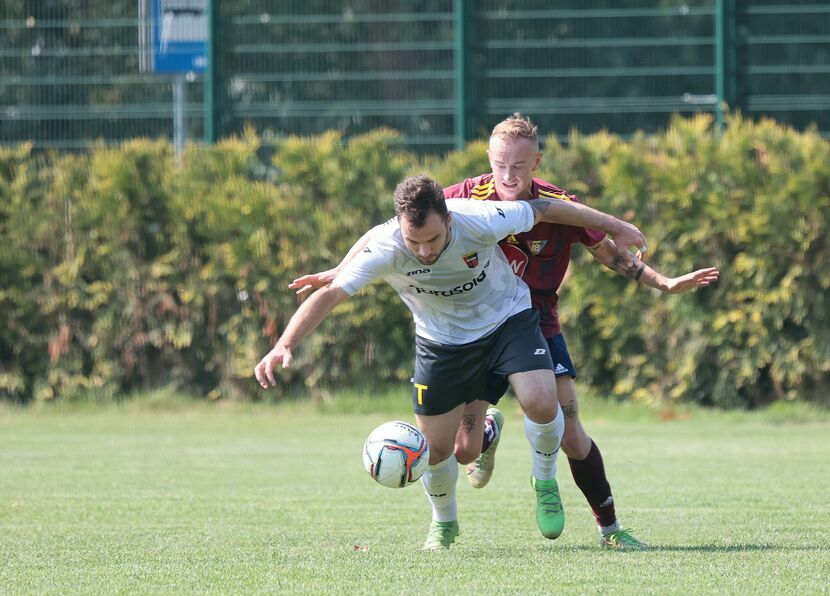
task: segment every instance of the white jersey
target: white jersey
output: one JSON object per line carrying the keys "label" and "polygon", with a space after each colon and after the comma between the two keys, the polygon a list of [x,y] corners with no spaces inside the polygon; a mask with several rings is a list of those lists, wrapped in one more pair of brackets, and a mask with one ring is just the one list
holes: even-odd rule
{"label": "white jersey", "polygon": [[413,314],[417,335],[444,345],[459,345],[474,341],[492,332],[511,316],[531,307],[528,287],[513,271],[497,243],[506,236],[531,230],[535,222],[533,209],[526,201],[500,202],[455,199],[446,203],[452,215],[450,242],[434,264],[423,265],[405,245],[397,219],[390,220],[375,233],[366,248],[348,264],[332,283],[352,295],[377,278],[382,278],[394,288]]}

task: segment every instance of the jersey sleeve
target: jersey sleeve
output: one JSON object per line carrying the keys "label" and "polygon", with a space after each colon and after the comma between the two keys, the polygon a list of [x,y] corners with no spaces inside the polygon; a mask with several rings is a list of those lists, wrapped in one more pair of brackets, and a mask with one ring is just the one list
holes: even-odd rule
{"label": "jersey sleeve", "polygon": [[470,198],[470,189],[473,183],[472,179],[467,179],[463,181],[443,188],[444,195],[446,199],[459,198]]}
{"label": "jersey sleeve", "polygon": [[383,236],[393,220],[382,225],[380,230],[374,234],[365,248],[349,262],[343,270],[332,280],[332,286],[339,287],[351,296],[367,285],[386,274],[391,268],[391,255],[388,250],[383,250]]}
{"label": "jersey sleeve", "polygon": [[471,215],[470,226],[474,233],[487,242],[497,242],[510,235],[529,231],[535,223],[535,214],[530,204],[524,201],[507,202],[497,201],[479,201],[467,199],[454,201],[451,209],[462,211]]}
{"label": "jersey sleeve", "polygon": [[576,241],[588,247],[591,247],[596,245],[606,237],[606,233],[604,231],[586,228],[577,228]]}
{"label": "jersey sleeve", "polygon": [[[580,243],[588,247],[594,246],[604,239],[606,235],[605,231],[588,228],[580,227],[566,226],[571,229],[570,240],[570,244]],[[575,196],[571,195],[571,200],[578,203],[585,204],[585,203]]]}
{"label": "jersey sleeve", "polygon": [[[560,225],[560,229],[569,244],[581,243],[589,247],[594,246],[600,242],[606,235],[604,231],[574,226]],[[564,200],[582,204],[586,204],[579,197],[560,188],[543,179],[534,178],[534,185],[536,186],[539,198],[556,199]]]}

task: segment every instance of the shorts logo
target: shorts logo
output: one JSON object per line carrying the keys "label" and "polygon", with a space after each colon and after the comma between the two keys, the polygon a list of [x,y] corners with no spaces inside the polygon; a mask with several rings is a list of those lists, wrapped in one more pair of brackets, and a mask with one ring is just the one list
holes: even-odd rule
{"label": "shorts logo", "polygon": [[462,257],[468,268],[474,268],[478,266],[479,261],[477,252],[472,252],[467,254],[462,256]]}
{"label": "shorts logo", "polygon": [[530,252],[534,256],[539,254],[543,249],[547,243],[547,240],[530,240],[532,241],[527,241],[527,245]]}
{"label": "shorts logo", "polygon": [[539,348],[535,350],[534,355],[545,355],[546,353],[546,349]]}
{"label": "shorts logo", "polygon": [[567,368],[562,365],[561,363],[557,363],[555,367],[555,371],[554,371],[556,375],[561,375],[569,372]]}

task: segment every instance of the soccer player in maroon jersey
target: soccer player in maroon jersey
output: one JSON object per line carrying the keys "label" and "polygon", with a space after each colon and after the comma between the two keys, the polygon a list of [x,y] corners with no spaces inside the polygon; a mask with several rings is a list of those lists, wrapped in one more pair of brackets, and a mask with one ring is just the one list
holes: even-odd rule
{"label": "soccer player in maroon jersey", "polygon": [[[669,279],[636,258],[623,262],[613,240],[600,231],[557,224],[539,223],[528,232],[505,238],[500,244],[515,273],[530,287],[533,307],[539,311],[541,328],[555,365],[557,395],[565,417],[565,428],[561,446],[568,459],[575,482],[587,499],[599,529],[599,541],[602,546],[623,550],[640,550],[648,547],[621,526],[616,516],[613,497],[599,448],[583,428],[579,416],[575,382],[576,372],[559,325],[557,291],[567,271],[572,244],[583,243],[596,260],[616,272],[647,286],[669,293],[679,293],[706,286],[718,279],[719,271],[710,267]],[[488,154],[492,172],[446,187],[444,191],[447,198],[471,198],[483,200],[510,201],[544,198],[578,201],[576,197],[533,175],[541,160],[536,126],[517,113],[497,125],[491,133]],[[476,488],[484,487],[492,475],[495,454],[504,420],[502,413],[489,405],[507,390],[507,380],[493,377],[483,397],[468,405],[456,438],[456,457],[459,463],[467,463],[468,480]],[[289,285],[301,292],[327,284],[334,276],[368,241],[368,234],[359,240],[336,269],[300,277]]]}

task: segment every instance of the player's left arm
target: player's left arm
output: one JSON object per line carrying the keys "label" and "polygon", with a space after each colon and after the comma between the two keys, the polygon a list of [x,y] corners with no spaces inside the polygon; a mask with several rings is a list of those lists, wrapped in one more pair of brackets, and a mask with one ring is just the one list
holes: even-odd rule
{"label": "player's left arm", "polygon": [[597,244],[587,248],[597,261],[619,274],[649,287],[656,288],[663,292],[677,294],[709,285],[719,279],[719,270],[715,267],[709,267],[697,270],[678,277],[667,277],[647,265],[635,255],[620,251],[612,238],[606,237]]}
{"label": "player's left arm", "polygon": [[291,365],[293,358],[292,351],[296,344],[306,336],[320,324],[337,305],[349,298],[349,294],[339,287],[329,285],[317,290],[298,309],[291,318],[285,330],[275,345],[261,360],[256,366],[254,370],[255,377],[263,388],[268,388],[276,385],[274,370],[277,365],[287,368]]}

